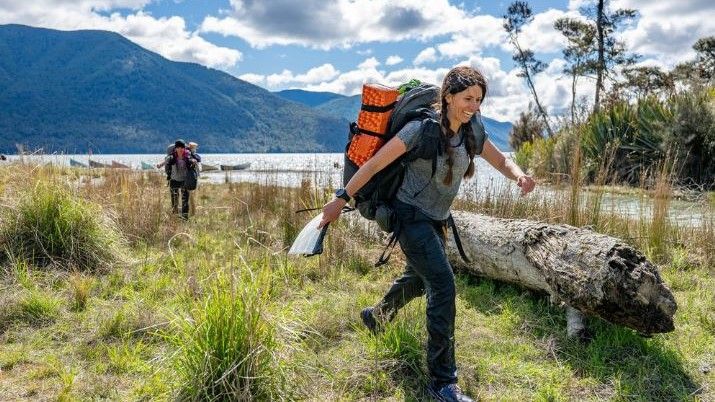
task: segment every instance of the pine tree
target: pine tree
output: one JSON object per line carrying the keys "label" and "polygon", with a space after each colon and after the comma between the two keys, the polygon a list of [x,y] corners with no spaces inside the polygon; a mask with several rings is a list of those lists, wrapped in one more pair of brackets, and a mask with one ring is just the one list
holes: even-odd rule
{"label": "pine tree", "polygon": [[519,76],[525,78],[528,86],[532,93],[536,106],[538,112],[549,134],[553,135],[546,111],[542,106],[534,85],[534,76],[542,71],[546,68],[546,64],[535,58],[534,52],[521,46],[518,39],[524,25],[532,21],[533,17],[532,11],[528,3],[523,1],[515,1],[509,7],[506,15],[502,16],[505,20],[503,26],[509,36],[510,43],[515,47],[515,52],[512,56],[513,60],[520,66],[521,70]]}
{"label": "pine tree", "polygon": [[571,123],[575,123],[576,86],[578,77],[582,76],[586,76],[590,73],[595,72],[597,47],[596,40],[596,29],[594,25],[589,23],[572,18],[559,18],[553,26],[567,38],[567,45],[563,50],[564,59],[569,63],[563,72],[571,75],[572,81]]}

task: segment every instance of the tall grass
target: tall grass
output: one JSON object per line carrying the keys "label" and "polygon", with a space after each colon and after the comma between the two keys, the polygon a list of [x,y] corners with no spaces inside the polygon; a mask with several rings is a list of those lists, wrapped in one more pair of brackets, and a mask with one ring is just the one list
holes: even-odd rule
{"label": "tall grass", "polygon": [[[666,263],[670,260],[675,244],[686,244],[692,259],[702,266],[711,267],[715,258],[709,250],[713,250],[714,208],[703,201],[699,202],[702,222],[691,226],[676,227],[669,219],[668,213],[673,195],[674,167],[673,162],[664,162],[642,177],[640,186],[633,189],[620,189],[638,199],[641,210],[640,216],[628,215],[613,207],[604,204],[604,196],[611,191],[619,191],[618,187],[606,187],[617,181],[617,175],[612,174],[612,165],[607,156],[602,162],[594,178],[599,185],[588,187],[579,178],[578,170],[572,175],[570,185],[565,189],[558,186],[538,186],[535,192],[526,197],[521,197],[510,182],[499,185],[476,186],[475,196],[467,200],[457,200],[454,209],[467,210],[503,218],[520,218],[545,221],[553,224],[590,225],[596,231],[621,238],[645,252],[648,257],[658,263]],[[573,163],[574,169],[579,163]]]}
{"label": "tall grass", "polygon": [[92,200],[114,212],[113,217],[127,239],[133,244],[143,244],[152,245],[165,242],[172,236],[176,229],[178,223],[176,219],[172,219],[169,203],[169,190],[164,175],[147,172],[139,172],[115,169],[107,169],[102,173],[101,180],[86,180],[80,188],[85,198]]}
{"label": "tall grass", "polygon": [[92,277],[74,274],[68,280],[70,295],[70,310],[78,312],[86,309],[91,290],[94,282]]}
{"label": "tall grass", "polygon": [[67,186],[51,181],[40,180],[32,187],[24,189],[14,204],[1,209],[0,245],[6,257],[27,261],[36,266],[52,265],[59,268],[69,270],[75,269],[88,272],[105,271],[123,260],[120,250],[123,241],[113,222],[108,218],[99,205],[80,198],[71,192]]}
{"label": "tall grass", "polygon": [[580,214],[580,192],[582,184],[583,185],[581,172],[582,162],[582,155],[580,147],[573,147],[573,163],[571,167],[571,188],[569,200],[569,218],[568,223],[574,226],[580,226],[579,218]]}
{"label": "tall grass", "polygon": [[179,321],[178,335],[173,339],[179,353],[175,368],[180,378],[179,400],[233,401],[238,400],[271,400],[283,398],[284,377],[277,360],[278,345],[275,325],[266,314],[270,290],[270,273],[261,267],[254,271],[248,266],[243,273],[219,273],[204,298],[194,303],[189,316]]}
{"label": "tall grass", "polygon": [[661,259],[666,256],[668,241],[670,237],[668,231],[669,226],[668,221],[668,211],[672,190],[672,167],[667,159],[662,164],[656,177],[654,193],[654,198],[652,216],[649,234],[649,239],[648,244],[651,250],[651,255],[656,258]]}

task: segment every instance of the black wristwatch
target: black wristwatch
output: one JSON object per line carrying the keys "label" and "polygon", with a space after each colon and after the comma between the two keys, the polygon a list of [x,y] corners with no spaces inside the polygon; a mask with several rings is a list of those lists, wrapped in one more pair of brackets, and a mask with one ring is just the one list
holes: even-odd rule
{"label": "black wristwatch", "polygon": [[345,189],[341,188],[341,189],[336,190],[335,195],[338,198],[340,198],[346,201],[346,202],[350,202],[351,198],[348,194]]}

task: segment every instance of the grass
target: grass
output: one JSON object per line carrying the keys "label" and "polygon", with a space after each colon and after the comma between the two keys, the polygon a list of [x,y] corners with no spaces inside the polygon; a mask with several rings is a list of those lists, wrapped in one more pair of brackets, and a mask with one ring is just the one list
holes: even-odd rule
{"label": "grass", "polygon": [[[331,227],[323,256],[291,259],[284,254],[294,234],[309,218],[289,212],[305,205],[320,205],[331,193],[313,188],[307,180],[297,189],[239,183],[200,186],[200,207],[189,222],[181,222],[168,213],[168,195],[163,181],[138,173],[107,173],[87,181],[80,171],[33,169],[26,166],[3,166],[1,205],[15,206],[26,192],[47,183],[63,184],[72,202],[88,203],[98,221],[112,220],[119,236],[127,240],[121,260],[100,270],[50,269],[32,259],[4,258],[0,273],[0,395],[8,399],[107,400],[423,400],[426,381],[424,299],[410,302],[382,334],[372,335],[361,325],[359,310],[377,301],[403,267],[399,247],[388,267],[371,268],[382,247],[344,218]],[[713,264],[713,221],[689,228],[669,226],[663,231],[662,256],[651,247],[653,222],[649,216],[634,220],[607,211],[594,220],[589,208],[583,208],[575,218],[582,223],[595,222],[597,229],[624,238],[660,262],[662,276],[673,291],[679,305],[674,332],[643,339],[632,331],[595,319],[588,319],[596,338],[588,345],[566,338],[564,312],[539,294],[508,284],[457,274],[456,350],[461,387],[482,400],[630,400],[715,400],[715,310]],[[481,188],[486,194],[457,206],[498,216],[540,219],[555,223],[568,222],[574,208],[561,200],[571,198],[572,187],[565,187],[562,199],[536,194],[525,199],[514,196],[509,188]],[[591,192],[577,191],[580,204],[588,207]]]}
{"label": "grass", "polygon": [[181,385],[178,391],[178,400],[212,400],[283,399],[283,378],[277,358],[276,326],[265,313],[270,294],[270,281],[265,277],[266,271],[253,272],[250,267],[246,267],[244,274],[220,273],[209,286],[205,296],[192,304],[188,316],[175,319],[178,326],[177,335],[171,338],[179,354],[175,363],[175,369],[179,376]]}
{"label": "grass", "polygon": [[11,260],[22,260],[39,267],[53,265],[66,270],[76,270],[89,272],[107,270],[122,260],[119,250],[122,244],[122,240],[112,221],[106,218],[98,205],[76,196],[67,186],[47,179],[21,190],[14,203],[2,209],[0,233],[0,248],[4,250],[4,255]]}

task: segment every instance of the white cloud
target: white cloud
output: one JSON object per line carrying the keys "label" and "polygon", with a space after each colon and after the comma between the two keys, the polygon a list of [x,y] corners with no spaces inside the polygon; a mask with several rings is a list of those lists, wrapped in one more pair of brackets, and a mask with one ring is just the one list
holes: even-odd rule
{"label": "white cloud", "polygon": [[417,55],[413,61],[413,65],[418,65],[430,63],[437,61],[436,52],[435,48],[430,47],[423,50]]}
{"label": "white cloud", "polygon": [[403,58],[397,55],[391,55],[386,59],[385,64],[389,66],[400,64],[403,60],[404,62]]}
{"label": "white cloud", "polygon": [[239,75],[238,78],[251,83],[255,85],[259,85],[260,86],[265,85],[266,81],[266,79],[265,75],[250,73]]}
{"label": "white cloud", "polygon": [[276,87],[294,81],[294,74],[289,70],[285,69],[279,74],[271,74],[266,77],[266,82],[269,88],[272,87]]}
{"label": "white cloud", "polygon": [[488,15],[482,15],[464,19],[454,26],[454,30],[449,41],[437,45],[436,48],[443,57],[455,59],[469,57],[475,54],[478,54],[488,47],[498,46],[506,41],[506,34],[502,27],[502,19],[500,18]]}
{"label": "white cloud", "polygon": [[[252,82],[261,85],[265,83],[270,90],[275,90],[287,88],[298,88],[310,91],[325,91],[339,93],[345,95],[355,95],[360,93],[364,83],[370,82],[393,86],[397,86],[412,79],[417,79],[424,82],[440,85],[449,68],[441,68],[431,69],[419,67],[407,68],[394,71],[387,73],[376,69],[380,65],[373,57],[364,61],[353,70],[339,73],[331,79],[313,83],[298,82],[294,78],[309,76],[311,71],[315,71],[318,67],[313,68],[302,74],[294,74],[288,70],[267,77],[257,74],[244,75],[240,77]],[[492,57],[474,57],[462,61],[458,64],[470,65],[480,70],[485,76],[488,82],[488,94],[483,109],[484,115],[504,121],[514,121],[520,112],[526,109],[531,99],[522,78],[517,76],[517,70],[507,71],[502,70],[499,59]],[[557,105],[564,105],[564,98],[557,99]],[[551,81],[549,77],[538,77],[546,82]],[[566,81],[557,88],[567,88]],[[553,89],[545,90],[546,93],[552,94]]]}
{"label": "white cloud", "polygon": [[230,0],[232,9],[226,16],[205,18],[201,25],[201,32],[213,32],[228,36],[236,36],[245,40],[252,46],[258,48],[274,45],[286,45],[293,44],[324,49],[339,47],[349,47],[357,43],[397,41],[408,39],[423,39],[453,32],[455,28],[467,15],[462,8],[449,4],[448,0],[435,0],[428,2],[418,2],[411,0],[338,0],[330,3],[319,0],[306,0],[299,2],[284,0],[264,0],[260,1]]}
{"label": "white cloud", "polygon": [[681,2],[652,2],[640,0],[614,0],[611,5],[612,9],[621,8],[632,8],[638,10],[639,16],[637,24],[633,27],[624,31],[622,35],[630,50],[634,51],[645,56],[657,59],[665,65],[672,67],[676,64],[693,58],[695,53],[691,47],[699,38],[711,35],[715,32],[715,5],[712,1],[692,0]]}
{"label": "white cloud", "polygon": [[372,57],[365,60],[361,63],[358,66],[359,69],[364,70],[372,70],[377,68],[380,64],[380,62],[374,57]]}
{"label": "white cloud", "polygon": [[[295,75],[289,70],[284,70],[279,74],[272,74],[265,77],[266,84],[271,88],[277,88],[288,84],[293,85],[306,85],[317,84],[327,80],[331,80],[337,76],[340,72],[334,68],[331,64],[326,64],[309,69],[306,73]],[[254,74],[244,74],[255,81],[259,79],[263,80],[262,75]]]}
{"label": "white cloud", "polygon": [[[566,41],[564,36],[553,27],[557,19],[564,17],[577,17],[578,13],[568,13],[560,10],[550,9],[535,15],[533,21],[525,26],[519,36],[519,42],[524,47],[538,53],[543,53],[560,52],[564,46]],[[512,50],[510,44],[507,49]]]}
{"label": "white cloud", "polygon": [[[242,58],[242,54],[237,50],[212,44],[201,37],[197,33],[188,31],[184,19],[178,16],[157,18],[139,10],[152,0],[36,0],[34,1],[0,1],[0,23],[15,23],[61,30],[96,29],[116,32],[148,49],[156,52],[172,60],[194,62],[217,68],[227,68],[235,65]],[[104,15],[99,12],[109,12],[117,7],[140,11],[124,16],[118,13]]]}
{"label": "white cloud", "polygon": [[[438,44],[435,47],[439,53],[434,55],[436,59],[447,58],[453,59],[468,58],[483,53],[486,48],[498,48],[510,53],[514,50],[509,43],[507,35],[503,28],[503,18],[489,15],[479,15],[466,18],[453,25],[454,29],[449,41]],[[564,41],[563,36],[552,27],[557,18],[568,16],[577,16],[577,13],[568,13],[558,10],[550,9],[544,12],[536,14],[532,22],[524,27],[519,39],[522,46],[541,53],[548,52],[557,52],[562,49]]]}

